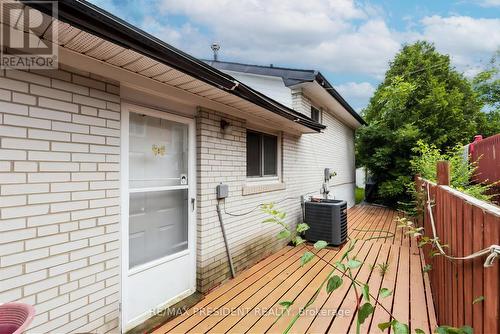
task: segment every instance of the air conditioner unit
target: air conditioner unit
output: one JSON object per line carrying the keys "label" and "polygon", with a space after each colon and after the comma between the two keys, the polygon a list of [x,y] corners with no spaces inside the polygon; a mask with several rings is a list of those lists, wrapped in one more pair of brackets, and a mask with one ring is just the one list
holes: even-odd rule
{"label": "air conditioner unit", "polygon": [[325,241],[334,246],[338,246],[344,243],[347,239],[347,202],[343,200],[320,199],[322,200],[313,200],[305,202],[305,222],[309,225],[309,229],[305,233],[306,240],[313,242],[320,240]]}

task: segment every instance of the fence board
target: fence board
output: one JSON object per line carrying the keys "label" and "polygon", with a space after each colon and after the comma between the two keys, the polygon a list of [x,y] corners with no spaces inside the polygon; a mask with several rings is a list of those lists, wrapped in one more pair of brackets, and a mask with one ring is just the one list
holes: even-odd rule
{"label": "fence board", "polygon": [[[491,314],[497,316],[489,316],[484,318],[484,333],[492,333],[499,332],[498,328],[499,320],[499,304],[498,299],[500,295],[499,292],[499,265],[497,264],[492,267],[484,271],[484,293],[485,297],[484,306],[484,310],[485,314]],[[500,232],[498,228],[500,225],[500,218],[494,216],[486,213],[484,221],[484,243],[487,245],[494,243],[498,243]]]}
{"label": "fence board", "polygon": [[[484,217],[483,212],[480,208],[474,206],[473,211],[473,248],[473,252],[483,249],[483,221]],[[483,295],[483,270],[482,263],[485,259],[476,259],[473,260],[473,298],[475,299]],[[473,327],[477,333],[483,333],[483,303],[477,303],[473,305]]]}
{"label": "fence board", "polygon": [[[492,267],[485,268],[483,264],[487,255],[468,261],[451,261],[442,256],[432,256],[428,253],[433,249],[428,244],[424,248],[424,260],[433,266],[428,275],[434,300],[438,324],[459,327],[466,325],[473,327],[475,333],[500,333],[500,325],[499,321],[500,305],[498,298],[500,294],[500,263],[496,260]],[[426,196],[427,186],[433,205],[432,210],[435,222],[437,235],[442,244],[447,244],[446,252],[451,255],[459,257],[468,255],[494,244],[500,244],[500,208],[474,199],[447,186],[437,185],[423,179],[419,179],[423,187],[417,187],[417,191],[423,191],[422,195]],[[424,209],[419,220],[424,228],[425,235],[432,238],[432,229],[428,210]],[[480,296],[485,296],[484,302],[473,304],[473,300]]]}
{"label": "fence board", "polygon": [[500,158],[500,133],[487,138],[478,142],[470,144],[473,148],[469,147],[471,160],[472,161],[477,163],[477,169],[475,172],[475,180],[485,184],[490,184],[494,182],[500,181],[500,170],[498,167],[500,164],[499,160]]}

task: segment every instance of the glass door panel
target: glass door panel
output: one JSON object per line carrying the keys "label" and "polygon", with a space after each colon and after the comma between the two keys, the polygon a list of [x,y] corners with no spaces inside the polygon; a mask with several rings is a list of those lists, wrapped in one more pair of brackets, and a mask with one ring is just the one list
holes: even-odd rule
{"label": "glass door panel", "polygon": [[167,186],[187,185],[188,165],[188,125],[160,118],[131,113],[130,118],[129,165],[130,182],[129,185],[130,190],[138,188],[143,188]]}
{"label": "glass door panel", "polygon": [[183,189],[179,190],[131,193],[129,208],[130,212],[129,219],[129,267],[131,268],[178,252],[187,249],[188,245],[188,227],[187,223],[188,215],[188,189]]}
{"label": "glass door panel", "polygon": [[188,125],[160,118],[130,112],[129,140],[129,269],[188,249],[188,222],[189,218],[188,207],[189,198],[187,177],[188,173]]}

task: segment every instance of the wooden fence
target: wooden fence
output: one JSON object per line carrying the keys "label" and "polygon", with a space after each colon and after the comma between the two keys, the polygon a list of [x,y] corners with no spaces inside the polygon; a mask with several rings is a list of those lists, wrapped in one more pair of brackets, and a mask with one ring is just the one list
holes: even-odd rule
{"label": "wooden fence", "polygon": [[[430,245],[425,245],[424,250],[426,262],[432,266],[429,274],[438,324],[459,327],[466,325],[473,327],[475,333],[500,333],[499,313],[500,281],[500,260],[495,260],[492,267],[485,268],[483,264],[487,255],[473,260],[455,260],[451,261],[442,256],[434,256],[430,254],[432,250]],[[500,245],[500,208],[468,196],[449,187],[449,168],[443,161],[438,166],[438,184],[417,177],[417,189],[426,200],[426,191],[428,186],[433,206],[432,210],[438,237],[441,243],[449,246],[444,249],[447,254],[457,257],[466,256],[494,244]],[[424,203],[420,222],[424,227],[426,236],[432,237],[432,231],[429,213]],[[473,301],[483,295],[485,300],[473,303]]]}
{"label": "wooden fence", "polygon": [[475,181],[485,184],[489,184],[500,181],[500,134],[498,134],[470,144],[469,147],[469,152],[471,161],[476,162],[477,166],[474,177]]}

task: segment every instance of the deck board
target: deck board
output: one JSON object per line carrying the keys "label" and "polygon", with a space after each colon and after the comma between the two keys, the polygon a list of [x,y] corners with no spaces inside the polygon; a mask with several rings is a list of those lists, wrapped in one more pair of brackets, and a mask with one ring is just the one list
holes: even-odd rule
{"label": "deck board", "polygon": [[[313,295],[321,283],[332,269],[332,264],[340,258],[344,252],[346,245],[342,248],[330,248],[323,250],[306,266],[300,267],[299,258],[308,246],[286,247],[241,273],[234,279],[227,282],[211,292],[201,301],[191,309],[155,330],[154,334],[176,333],[281,333],[300,309]],[[364,261],[363,265],[353,271],[356,279],[369,285],[371,294],[377,297],[379,289],[383,287],[393,290],[393,295],[379,300],[385,308],[391,310],[398,320],[408,323],[412,332],[418,327],[429,333],[435,328],[436,324],[432,297],[427,274],[422,272],[424,258],[415,242],[396,227],[396,212],[384,207],[361,205],[348,210],[349,238],[358,240],[350,255]],[[314,304],[299,319],[291,329],[290,333],[354,333],[356,326],[356,297],[353,287],[347,284],[348,280],[344,276],[344,284],[328,296],[324,288],[320,291]],[[376,324],[391,320],[381,305],[377,305],[374,312],[361,327],[362,333],[381,333]],[[294,302],[289,311],[279,321],[275,322],[282,309],[279,303],[286,300]],[[389,263],[389,270],[383,275],[376,264]],[[387,238],[376,238],[387,235],[378,230],[389,231],[395,234]]]}

